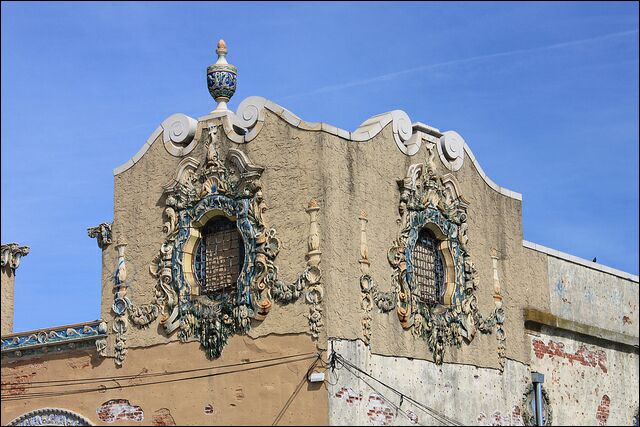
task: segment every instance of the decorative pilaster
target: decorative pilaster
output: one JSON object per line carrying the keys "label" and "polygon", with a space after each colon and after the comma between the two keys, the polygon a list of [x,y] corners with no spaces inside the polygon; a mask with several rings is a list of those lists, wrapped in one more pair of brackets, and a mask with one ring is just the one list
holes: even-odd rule
{"label": "decorative pilaster", "polygon": [[1,323],[0,321],[1,332],[3,335],[10,334],[13,328],[14,308],[15,271],[20,264],[21,258],[29,253],[29,247],[25,246],[19,246],[17,243],[1,244],[0,254],[1,276]]}
{"label": "decorative pilaster", "polygon": [[310,227],[309,225],[308,251],[306,256],[307,262],[307,278],[314,277],[318,279],[308,281],[309,285],[305,296],[308,304],[311,304],[309,316],[308,314],[311,333],[314,338],[318,338],[319,330],[322,326],[322,309],[320,305],[323,299],[324,291],[320,280],[321,276],[319,265],[321,261],[321,252],[319,248],[320,243],[319,232],[317,221],[317,214],[320,208],[316,199],[311,199],[306,210],[309,215]]}
{"label": "decorative pilaster", "polygon": [[494,287],[494,295],[493,295],[495,306],[496,332],[496,337],[498,341],[498,346],[497,350],[499,359],[500,366],[504,369],[506,352],[506,335],[503,327],[504,321],[504,312],[502,306],[501,286],[500,284],[498,272],[498,254],[496,250],[492,249],[491,254],[493,271]]}
{"label": "decorative pilaster", "polygon": [[96,238],[99,248],[102,249],[106,248],[108,245],[112,243],[112,230],[111,232],[112,223],[102,223],[94,227],[91,227],[87,229],[88,236],[91,238]]}
{"label": "decorative pilaster", "polygon": [[373,306],[373,298],[371,293],[373,282],[370,277],[370,262],[368,258],[368,249],[366,235],[366,227],[368,220],[364,209],[359,216],[360,224],[360,254],[361,258],[359,259],[361,274],[360,284],[362,297],[361,306],[364,312],[362,320],[362,326],[364,341],[366,345],[369,345],[371,336],[371,324],[372,318],[370,313]]}
{"label": "decorative pilaster", "polygon": [[126,346],[126,339],[124,336],[128,328],[128,321],[126,315],[128,309],[131,304],[126,295],[127,291],[126,277],[127,277],[125,258],[125,249],[127,244],[120,241],[116,246],[118,253],[118,262],[116,270],[113,277],[114,278],[115,298],[111,309],[116,316],[111,329],[116,333],[115,354],[115,362],[117,366],[122,366],[127,351]]}

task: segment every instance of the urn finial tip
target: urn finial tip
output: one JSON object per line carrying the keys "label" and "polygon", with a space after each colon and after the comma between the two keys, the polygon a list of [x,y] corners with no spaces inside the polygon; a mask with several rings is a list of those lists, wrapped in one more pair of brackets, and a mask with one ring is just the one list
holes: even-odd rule
{"label": "urn finial tip", "polygon": [[227,54],[228,50],[227,49],[226,42],[222,39],[220,39],[217,44],[217,46],[216,53],[219,55],[223,55]]}

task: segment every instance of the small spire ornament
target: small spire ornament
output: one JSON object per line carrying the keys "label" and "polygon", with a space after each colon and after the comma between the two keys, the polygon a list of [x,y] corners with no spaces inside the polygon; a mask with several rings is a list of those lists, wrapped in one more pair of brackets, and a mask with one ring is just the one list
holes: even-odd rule
{"label": "small spire ornament", "polygon": [[227,63],[226,56],[228,51],[225,41],[221,39],[218,42],[216,51],[218,58],[215,64],[210,65],[207,69],[207,83],[210,94],[218,104],[216,108],[213,112],[224,112],[228,111],[227,103],[236,91],[237,79],[237,68],[233,65]]}

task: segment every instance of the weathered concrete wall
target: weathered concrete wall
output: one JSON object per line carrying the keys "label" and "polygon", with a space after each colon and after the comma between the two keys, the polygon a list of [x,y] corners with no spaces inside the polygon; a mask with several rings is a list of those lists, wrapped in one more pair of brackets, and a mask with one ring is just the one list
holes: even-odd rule
{"label": "weathered concrete wall", "polygon": [[[369,374],[423,405],[465,425],[522,425],[522,402],[530,380],[530,372],[527,366],[519,362],[508,360],[504,371],[467,365],[449,364],[438,366],[431,362],[422,360],[374,355],[359,341],[332,340],[333,350]],[[442,421],[427,410],[405,398],[400,403],[400,396],[385,386],[359,373],[360,379],[338,363],[335,374],[328,374],[329,410],[330,425],[443,425]]]}
{"label": "weathered concrete wall", "polygon": [[548,270],[551,313],[562,318],[632,336],[639,337],[639,292],[638,283],[633,281],[557,258],[548,256]]}
{"label": "weathered concrete wall", "polygon": [[6,335],[12,333],[13,330],[14,316],[15,273],[8,265],[0,269],[0,290],[1,294],[0,315],[0,330],[2,335]]}
{"label": "weathered concrete wall", "polygon": [[552,410],[553,410],[553,425],[632,425],[633,418],[637,413],[639,398],[638,384],[639,380],[639,359],[637,351],[627,346],[608,345],[601,340],[593,340],[564,331],[543,327],[540,333],[530,335],[531,344],[531,369],[543,373],[545,377],[544,387],[548,392]]}
{"label": "weathered concrete wall", "polygon": [[[11,363],[3,359],[2,372],[2,397],[1,424],[6,425],[17,417],[34,410],[44,408],[63,408],[81,415],[96,425],[165,425],[270,425],[274,422],[293,425],[300,424],[327,425],[327,391],[323,384],[312,384],[307,381],[306,373],[317,358],[315,345],[306,334],[259,338],[233,337],[222,356],[214,362],[208,361],[196,343],[172,343],[129,351],[127,361],[122,369],[117,369],[111,360],[96,357],[95,351],[68,353]],[[65,383],[45,383],[48,381],[68,381]],[[182,373],[166,375],[178,371]]]}

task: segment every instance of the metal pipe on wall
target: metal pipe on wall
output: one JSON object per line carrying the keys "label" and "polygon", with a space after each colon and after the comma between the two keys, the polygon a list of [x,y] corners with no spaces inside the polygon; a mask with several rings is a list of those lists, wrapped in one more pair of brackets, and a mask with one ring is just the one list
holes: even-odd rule
{"label": "metal pipe on wall", "polygon": [[542,385],[544,381],[544,374],[536,372],[532,372],[531,377],[534,388],[534,395],[536,426],[544,426],[543,408]]}

